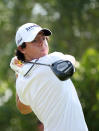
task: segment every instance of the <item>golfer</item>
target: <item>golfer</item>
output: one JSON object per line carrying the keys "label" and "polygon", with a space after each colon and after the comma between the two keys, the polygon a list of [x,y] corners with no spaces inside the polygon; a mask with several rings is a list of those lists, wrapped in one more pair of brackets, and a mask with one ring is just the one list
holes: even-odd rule
{"label": "golfer", "polygon": [[54,74],[50,67],[35,64],[31,64],[32,62],[36,63],[51,64],[56,61],[61,60],[69,60],[75,67],[75,59],[73,56],[69,55],[65,55],[62,53],[58,52],[54,52],[50,54],[48,54],[49,50],[48,43],[48,38],[51,34],[50,30],[45,28],[41,28],[39,25],[32,23],[27,23],[19,27],[19,28],[16,33],[16,40],[17,50],[16,55],[17,56],[12,59],[10,64],[11,68],[15,71],[18,76],[16,82],[16,98],[17,106],[21,113],[23,114],[27,114],[32,112],[33,111],[41,122],[43,123],[44,127],[44,131],[88,131],[88,129],[85,121],[84,116],[80,102],[74,86],[71,80],[69,79],[62,81]]}

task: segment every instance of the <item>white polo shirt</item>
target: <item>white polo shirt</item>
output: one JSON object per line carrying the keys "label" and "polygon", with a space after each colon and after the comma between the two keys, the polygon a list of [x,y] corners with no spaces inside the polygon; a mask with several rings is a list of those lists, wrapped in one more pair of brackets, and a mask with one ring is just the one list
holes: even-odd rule
{"label": "white polo shirt", "polygon": [[[28,74],[25,77],[22,75],[20,73],[16,81],[16,90],[20,100],[23,104],[28,105],[32,108],[33,111],[41,122],[44,124],[44,130],[47,131],[88,131],[86,123],[84,117],[81,105],[74,86],[71,80],[69,79],[65,81],[60,81],[54,74],[50,68],[50,67],[38,65],[34,65],[34,66]],[[38,62],[48,64],[50,64],[56,61],[57,60],[64,59],[68,59],[66,56],[61,53],[57,52],[54,52],[39,59]],[[25,72],[26,73],[31,66],[31,64],[27,64],[22,67],[23,72]]]}

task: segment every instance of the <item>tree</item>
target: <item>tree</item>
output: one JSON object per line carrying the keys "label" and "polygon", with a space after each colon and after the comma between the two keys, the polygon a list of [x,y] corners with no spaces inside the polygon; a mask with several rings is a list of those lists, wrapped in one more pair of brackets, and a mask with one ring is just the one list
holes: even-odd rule
{"label": "tree", "polygon": [[86,120],[90,131],[98,131],[99,127],[98,123],[99,119],[99,87],[98,89],[99,81],[99,60],[98,62],[99,56],[99,52],[95,51],[97,50],[92,49],[88,49],[83,56],[80,62],[80,66],[76,73],[75,72],[74,81],[76,86],[78,90],[79,95],[84,111]]}
{"label": "tree", "polygon": [[[97,100],[99,95],[97,87],[98,83],[98,74],[92,75],[92,71],[88,73],[89,63],[90,60],[90,69],[96,64],[98,69],[98,64],[94,61],[98,62],[98,57],[97,59],[98,54],[99,44],[98,45],[99,37],[98,25],[99,21],[99,7],[98,9],[99,1],[97,0],[68,0],[70,1],[62,0],[38,0],[34,1],[30,0],[29,1],[25,0],[19,1],[21,0],[1,0],[0,3],[0,43],[0,64],[1,62],[0,69],[0,105],[0,119],[0,126],[2,131],[11,130],[16,130],[20,131],[30,129],[36,130],[36,123],[37,119],[34,114],[29,115],[25,116],[20,115],[16,107],[15,102],[15,78],[14,74],[9,67],[9,65],[11,58],[14,54],[14,50],[16,49],[15,40],[14,42],[15,33],[18,27],[23,24],[27,22],[33,22],[39,24],[43,27],[48,27],[52,30],[53,34],[50,40],[50,52],[57,50],[62,52],[66,54],[67,53],[74,55],[81,63],[81,66],[85,61],[85,63],[78,72],[77,75],[80,76],[76,79],[84,77],[85,82],[83,84],[83,80],[78,80],[79,84],[82,85],[79,89],[80,98],[85,106],[84,110],[86,119],[89,126],[90,130],[98,131],[98,121],[99,115],[97,109]],[[90,53],[85,53],[89,47],[96,49],[94,52],[93,57],[94,62],[89,59]],[[93,92],[94,99],[90,101],[92,102],[87,103],[87,97],[89,102],[92,98],[89,92]],[[83,72],[83,67],[86,72]],[[93,81],[92,84],[90,84],[90,81]],[[94,114],[94,123],[93,120],[93,116]],[[92,88],[93,83],[94,89]],[[9,97],[6,98],[7,94]],[[81,58],[85,60],[80,60]],[[74,80],[76,84],[77,85],[76,81]],[[90,86],[91,88],[87,88]],[[92,115],[88,115],[92,113]],[[94,76],[94,80],[93,77],[91,77]]]}

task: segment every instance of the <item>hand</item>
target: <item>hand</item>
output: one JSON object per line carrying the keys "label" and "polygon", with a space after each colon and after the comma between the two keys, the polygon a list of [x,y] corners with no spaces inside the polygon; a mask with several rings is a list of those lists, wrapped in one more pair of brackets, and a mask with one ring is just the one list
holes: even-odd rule
{"label": "hand", "polygon": [[14,70],[17,75],[19,73],[21,68],[23,65],[23,63],[19,60],[18,60],[16,56],[12,58],[10,64],[11,70],[12,68],[13,72]]}
{"label": "hand", "polygon": [[17,57],[15,57],[13,62],[15,62],[13,63],[19,67],[22,67],[23,63],[19,60],[18,61]]}

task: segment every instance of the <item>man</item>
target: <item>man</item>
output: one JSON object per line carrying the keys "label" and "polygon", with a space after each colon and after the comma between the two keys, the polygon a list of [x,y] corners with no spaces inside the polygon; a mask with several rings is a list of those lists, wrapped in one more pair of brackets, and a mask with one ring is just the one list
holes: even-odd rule
{"label": "man", "polygon": [[[23,25],[17,30],[16,37],[17,50],[16,54],[17,58],[15,56],[12,60],[11,63],[11,67],[18,75],[16,82],[16,91],[17,93],[16,98],[17,106],[21,113],[26,114],[27,114],[33,111],[41,122],[44,124],[44,130],[47,131],[88,131],[87,127],[80,102],[73,84],[71,80],[70,79],[63,81],[59,80],[55,75],[51,69],[50,67],[33,64],[31,64],[32,62],[37,63],[35,62],[46,64],[51,64],[56,61],[61,60],[70,60],[75,67],[75,59],[74,57],[69,55],[65,55],[59,52],[54,52],[50,54],[48,54],[49,49],[47,41],[48,40],[48,36],[51,35],[51,31],[47,29],[43,29],[39,26],[33,23],[28,23]],[[22,63],[19,63],[18,59],[21,60]]]}

